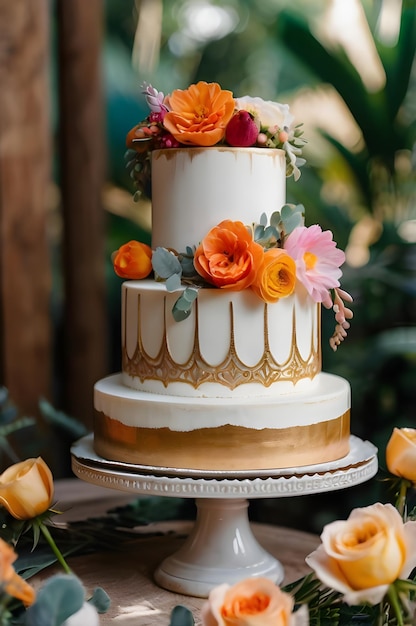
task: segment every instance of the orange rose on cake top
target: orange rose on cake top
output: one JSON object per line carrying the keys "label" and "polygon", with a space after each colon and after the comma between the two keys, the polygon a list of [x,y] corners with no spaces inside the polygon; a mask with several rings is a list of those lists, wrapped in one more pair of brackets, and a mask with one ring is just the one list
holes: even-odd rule
{"label": "orange rose on cake top", "polygon": [[167,97],[165,103],[169,110],[163,118],[163,125],[179,143],[207,147],[215,145],[224,137],[227,125],[234,113],[235,104],[232,92],[221,89],[217,83],[208,83],[201,81],[185,90],[176,89]]}

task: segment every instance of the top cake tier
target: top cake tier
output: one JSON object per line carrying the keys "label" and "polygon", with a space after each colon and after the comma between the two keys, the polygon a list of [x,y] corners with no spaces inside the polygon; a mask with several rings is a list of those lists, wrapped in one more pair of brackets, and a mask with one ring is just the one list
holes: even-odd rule
{"label": "top cake tier", "polygon": [[247,225],[257,221],[264,212],[268,217],[275,211],[279,211],[285,203],[286,191],[286,173],[285,154],[283,150],[258,148],[231,148],[222,146],[210,148],[184,148],[164,150],[155,150],[152,154],[152,247],[166,247],[183,253],[187,246],[197,245],[210,229],[225,219],[240,221]]}

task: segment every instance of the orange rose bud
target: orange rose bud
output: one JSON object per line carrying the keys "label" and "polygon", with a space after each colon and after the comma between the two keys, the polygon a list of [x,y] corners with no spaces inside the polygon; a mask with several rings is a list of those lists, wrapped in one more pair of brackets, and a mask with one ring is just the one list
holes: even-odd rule
{"label": "orange rose bud", "polygon": [[132,279],[144,279],[152,272],[152,249],[146,244],[133,240],[121,246],[112,256],[112,259],[115,273],[121,278]]}
{"label": "orange rose bud", "polygon": [[260,298],[266,302],[271,303],[275,302],[282,298],[286,297],[294,292],[296,281],[296,265],[294,260],[281,248],[273,248],[264,252],[263,262],[259,269],[256,279],[251,287]]}
{"label": "orange rose bud", "polygon": [[255,279],[263,258],[263,248],[253,240],[251,234],[243,223],[238,221],[224,220],[218,226],[214,227],[202,241],[195,252],[194,257],[194,265],[197,272],[209,283],[219,288],[225,288],[231,291],[238,291],[249,287]]}

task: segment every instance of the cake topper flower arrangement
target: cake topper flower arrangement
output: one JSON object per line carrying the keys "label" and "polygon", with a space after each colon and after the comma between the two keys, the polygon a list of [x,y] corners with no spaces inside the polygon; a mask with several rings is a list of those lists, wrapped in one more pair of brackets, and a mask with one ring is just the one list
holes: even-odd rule
{"label": "cake topper flower arrangement", "polygon": [[[351,296],[340,288],[341,266],[345,260],[345,253],[337,248],[331,231],[323,231],[319,225],[303,226],[304,211],[302,206],[286,205],[271,215],[269,224],[265,214],[250,224],[225,219],[210,230],[200,242],[190,242],[186,249],[178,251],[160,247],[153,250],[146,244],[130,240],[112,255],[116,275],[129,279],[144,279],[152,273],[156,280],[165,282],[167,291],[179,291],[181,284],[187,286],[179,296],[172,310],[175,321],[188,318],[200,286],[210,286],[230,291],[250,289],[264,302],[273,303],[292,294],[300,282],[314,301],[334,310],[336,327],[329,344],[335,351],[346,336],[353,313],[344,303],[353,301]],[[127,134],[127,166],[138,189],[151,197],[151,154],[153,150],[195,146],[208,147],[222,144],[241,148],[253,146],[284,149],[286,157],[286,175],[299,179],[300,173],[299,166],[305,162],[300,158],[303,144],[301,125],[293,126],[293,119],[288,106],[251,97],[235,99],[230,91],[222,90],[217,83],[209,84],[201,81],[185,90],[176,90],[167,97],[146,83],[143,90],[150,109],[150,115]]]}
{"label": "cake topper flower arrangement", "polygon": [[[389,476],[384,480],[390,482],[395,494],[395,504],[377,502],[372,505],[354,509],[347,519],[331,522],[324,527],[319,547],[305,558],[312,571],[301,579],[280,588],[272,582],[262,578],[247,578],[233,585],[223,584],[213,588],[201,610],[201,626],[416,626],[416,510],[407,511],[408,497],[416,486],[416,430],[409,428],[395,428],[387,445],[386,463]],[[185,607],[177,607],[172,611],[170,626],[191,625],[195,623],[191,612]]]}
{"label": "cake topper flower arrangement", "polygon": [[208,83],[201,81],[185,90],[176,89],[168,97],[145,82],[142,87],[150,112],[146,119],[132,128],[127,136],[126,165],[138,191],[137,197],[143,194],[151,199],[151,154],[153,150],[184,147],[211,147],[219,145],[225,145],[233,147],[249,147],[253,146],[284,149],[286,156],[286,176],[293,175],[296,181],[300,176],[299,167],[305,163],[301,156],[305,142],[301,125],[293,126],[293,117],[287,105],[250,97],[234,98],[231,91],[224,90],[216,83]]}

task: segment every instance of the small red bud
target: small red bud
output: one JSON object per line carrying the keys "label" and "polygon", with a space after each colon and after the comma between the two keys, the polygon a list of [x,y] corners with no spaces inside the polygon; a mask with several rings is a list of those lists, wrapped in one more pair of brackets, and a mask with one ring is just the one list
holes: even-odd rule
{"label": "small red bud", "polygon": [[255,121],[248,111],[242,110],[236,113],[231,119],[226,128],[225,138],[228,144],[235,147],[248,147],[255,144],[259,133],[258,127]]}

